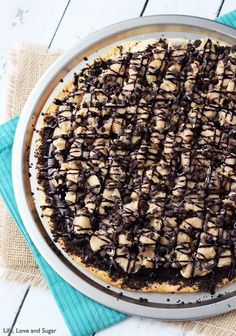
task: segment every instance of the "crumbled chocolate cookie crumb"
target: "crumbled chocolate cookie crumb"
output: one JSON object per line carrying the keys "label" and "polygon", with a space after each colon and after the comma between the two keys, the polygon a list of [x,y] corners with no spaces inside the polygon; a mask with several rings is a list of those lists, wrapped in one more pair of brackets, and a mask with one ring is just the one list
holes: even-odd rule
{"label": "crumbled chocolate cookie crumb", "polygon": [[209,39],[192,41],[159,39],[140,51],[122,53],[106,60],[98,59],[84,67],[80,72],[74,74],[72,91],[66,93],[64,99],[54,99],[55,109],[51,115],[45,115],[43,128],[40,132],[42,143],[38,154],[39,172],[38,182],[43,186],[48,202],[42,209],[54,225],[54,230],[64,241],[67,250],[82,258],[84,263],[108,272],[111,277],[121,278],[131,288],[139,288],[152,282],[165,281],[191,285],[197,282],[214,294],[216,284],[224,277],[230,279],[235,277],[235,260],[236,158],[236,60],[235,47],[223,46]]}

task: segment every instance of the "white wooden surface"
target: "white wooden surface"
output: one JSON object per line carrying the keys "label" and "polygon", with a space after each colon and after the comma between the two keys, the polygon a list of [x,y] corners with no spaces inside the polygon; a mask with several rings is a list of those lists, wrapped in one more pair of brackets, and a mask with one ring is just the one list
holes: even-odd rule
{"label": "white wooden surface", "polygon": [[104,0],[100,1],[88,0],[71,0],[70,4],[65,14],[55,37],[50,47],[68,48],[69,47],[88,34],[104,27],[120,21],[139,16],[144,4],[144,0]]}
{"label": "white wooden surface", "polygon": [[30,0],[13,0],[11,1],[1,1],[0,22],[0,122],[4,117],[5,102],[7,87],[6,88],[7,80],[6,75],[9,68],[8,53],[9,49],[13,47],[18,43],[25,41],[29,41],[41,43],[47,45],[49,45],[54,33],[63,14],[65,7],[69,0],[56,0],[58,1],[50,0],[40,0],[40,5]]}
{"label": "white wooden surface", "polygon": [[[0,122],[4,120],[7,76],[9,70],[8,49],[23,41],[42,43],[50,48],[68,48],[78,40],[95,30],[116,22],[130,18],[140,16],[144,8],[145,0],[43,0],[39,1],[25,0],[1,1],[0,22]],[[7,330],[14,325],[13,331],[28,329],[57,329],[52,335],[61,336],[66,336],[70,335],[58,308],[49,290],[31,287],[25,284],[0,280],[0,335],[12,335]],[[166,14],[181,14],[201,16],[212,19],[236,8],[236,0],[149,0],[143,15]],[[101,336],[146,335],[153,334],[175,336],[196,336],[195,331],[184,331],[169,323],[132,317],[97,334]]]}
{"label": "white wooden surface", "polygon": [[163,14],[183,14],[203,17],[213,19],[216,17],[217,13],[219,7],[222,2],[221,0],[212,0],[208,1],[200,0],[178,0],[180,1],[173,0],[163,1],[149,0],[149,2],[144,15]]}

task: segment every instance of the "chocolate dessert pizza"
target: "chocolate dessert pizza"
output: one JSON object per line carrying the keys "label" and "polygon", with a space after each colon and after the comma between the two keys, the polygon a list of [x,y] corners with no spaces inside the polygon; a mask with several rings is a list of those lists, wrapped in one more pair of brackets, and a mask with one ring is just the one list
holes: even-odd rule
{"label": "chocolate dessert pizza", "polygon": [[112,285],[131,290],[155,292],[192,292],[202,290],[214,291],[215,287],[221,287],[235,279],[236,257],[236,47],[208,39],[196,40],[174,39],[153,39],[141,41],[127,42],[112,48],[84,66],[60,91],[45,113],[38,135],[35,154],[37,163],[37,180],[43,217],[50,227],[55,239],[71,257],[88,271]]}

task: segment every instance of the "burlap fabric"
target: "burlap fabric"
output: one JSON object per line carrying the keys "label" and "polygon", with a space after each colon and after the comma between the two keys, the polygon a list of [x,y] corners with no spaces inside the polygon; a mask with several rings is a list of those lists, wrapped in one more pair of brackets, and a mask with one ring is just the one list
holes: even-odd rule
{"label": "burlap fabric", "polygon": [[[9,88],[8,92],[6,112],[8,119],[20,113],[29,94],[41,75],[53,62],[61,53],[59,50],[53,51],[48,51],[44,48],[33,44],[23,44],[10,52],[10,57],[12,64],[12,69],[9,75]],[[4,270],[1,276],[8,279],[15,280],[25,281],[35,285],[46,286],[28,247],[2,201],[0,201],[0,265]],[[199,321],[183,322],[172,322],[177,328],[188,329],[194,332],[209,336],[236,336],[236,312],[234,311],[223,315]]]}
{"label": "burlap fabric", "polygon": [[[8,120],[16,115],[20,114],[23,107],[30,92],[37,82],[40,77],[45,71],[61,53],[59,50],[49,51],[45,48],[34,44],[21,44],[15,49],[9,51],[9,56],[12,66],[8,78],[8,89],[6,107],[5,113]],[[1,277],[13,280],[28,281],[35,285],[46,286],[45,282],[41,275],[28,247],[18,229],[1,199],[0,200],[0,255]]]}

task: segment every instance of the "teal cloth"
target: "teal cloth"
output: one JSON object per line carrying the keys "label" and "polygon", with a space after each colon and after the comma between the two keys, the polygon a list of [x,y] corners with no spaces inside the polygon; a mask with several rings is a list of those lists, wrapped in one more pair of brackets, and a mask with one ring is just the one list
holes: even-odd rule
{"label": "teal cloth", "polygon": [[228,25],[234,28],[236,28],[236,10],[232,11],[228,13],[217,18],[216,17],[216,21],[217,21],[226,25]]}
{"label": "teal cloth", "polygon": [[[19,117],[16,117],[0,126],[0,193],[19,228],[22,234],[30,247],[39,267],[47,282],[48,286],[51,290],[59,307],[72,336],[86,336],[111,325],[126,318],[126,315],[110,309],[90,299],[76,290],[65,281],[51,268],[40,254],[34,245],[29,236],[20,217],[16,204],[12,186],[11,165],[12,146],[15,132]],[[236,10],[215,20],[236,27]]]}
{"label": "teal cloth", "polygon": [[105,328],[124,319],[126,315],[115,311],[104,306],[90,299],[75,289],[59,276],[51,267],[40,254],[30,238],[20,217],[17,207],[13,191],[11,171],[11,161],[13,140],[19,117],[16,117],[0,126],[0,193],[19,228],[21,232],[28,244],[46,281],[54,296],[72,336],[85,336],[90,335],[97,331]]}

